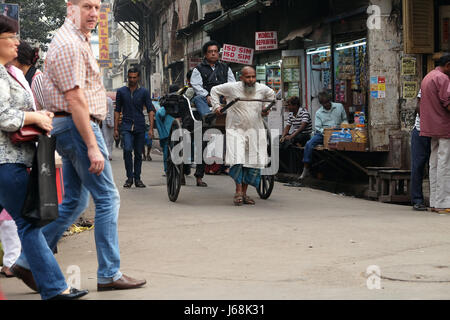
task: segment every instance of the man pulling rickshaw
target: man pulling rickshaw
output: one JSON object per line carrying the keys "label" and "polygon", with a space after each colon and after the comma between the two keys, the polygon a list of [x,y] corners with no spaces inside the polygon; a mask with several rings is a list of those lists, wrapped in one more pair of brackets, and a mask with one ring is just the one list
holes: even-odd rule
{"label": "man pulling rickshaw", "polygon": [[226,127],[226,164],[232,167],[229,174],[236,183],[236,190],[233,201],[236,206],[240,206],[244,204],[254,205],[255,201],[247,195],[247,190],[249,185],[259,188],[261,181],[261,171],[269,162],[267,149],[268,141],[263,119],[270,111],[270,109],[263,109],[261,100],[275,100],[275,94],[272,89],[262,84],[256,83],[256,72],[253,67],[247,66],[242,69],[241,81],[233,83],[227,83],[213,87],[211,91],[211,99],[214,112],[221,116],[223,107],[220,103],[220,96],[224,96],[227,101],[238,101],[227,110]]}
{"label": "man pulling rickshaw", "polygon": [[[245,204],[255,205],[255,201],[247,195],[248,185],[256,186],[259,197],[266,200],[270,197],[274,184],[274,177],[270,170],[264,171],[262,176],[261,169],[269,167],[270,161],[271,142],[269,130],[262,118],[268,114],[275,101],[275,93],[268,87],[256,82],[256,70],[251,67],[243,67],[241,81],[233,83],[227,83],[213,87],[211,91],[212,112],[202,116],[192,109],[190,101],[185,95],[177,95],[170,99],[165,99],[162,103],[168,114],[174,118],[170,131],[168,144],[167,167],[167,186],[169,199],[174,202],[177,200],[182,183],[183,167],[191,161],[191,140],[195,146],[192,150],[203,150],[202,143],[203,139],[197,140],[197,134],[205,134],[204,128],[217,129],[226,134],[226,164],[232,166],[229,174],[235,181],[237,188],[232,202],[238,206]],[[211,143],[216,152],[224,147],[219,143]],[[197,165],[204,161],[195,157]],[[221,104],[224,98],[228,101],[227,105]],[[226,123],[223,122],[226,111]]]}

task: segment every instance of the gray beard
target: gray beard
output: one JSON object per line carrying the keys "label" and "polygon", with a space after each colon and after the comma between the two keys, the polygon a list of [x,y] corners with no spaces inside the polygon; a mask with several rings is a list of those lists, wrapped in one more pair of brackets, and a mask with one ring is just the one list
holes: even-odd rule
{"label": "gray beard", "polygon": [[254,95],[256,92],[256,83],[255,85],[251,87],[252,86],[247,86],[244,82],[244,93],[247,95]]}

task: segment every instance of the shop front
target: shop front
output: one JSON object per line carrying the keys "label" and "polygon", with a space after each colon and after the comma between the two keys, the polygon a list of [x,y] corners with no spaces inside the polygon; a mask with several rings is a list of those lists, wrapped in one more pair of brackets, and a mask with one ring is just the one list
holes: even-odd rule
{"label": "shop front", "polygon": [[[348,18],[346,22],[337,25],[333,22],[315,29],[307,36],[308,40],[305,46],[306,59],[305,64],[306,73],[304,86],[306,91],[304,103],[310,112],[314,128],[315,114],[321,106],[318,100],[319,93],[324,91],[328,93],[333,102],[340,103],[344,106],[349,124],[336,128],[330,128],[325,131],[324,148],[332,150],[366,152],[370,151],[368,136],[369,93],[370,93],[366,30],[361,25],[362,15]],[[375,89],[381,96],[384,92],[386,84],[378,84],[378,78]]]}

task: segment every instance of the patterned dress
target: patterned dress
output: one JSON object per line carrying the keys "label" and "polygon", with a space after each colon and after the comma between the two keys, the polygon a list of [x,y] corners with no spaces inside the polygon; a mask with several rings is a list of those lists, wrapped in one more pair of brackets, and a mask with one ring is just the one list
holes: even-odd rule
{"label": "patterned dress", "polygon": [[8,132],[16,132],[24,126],[25,111],[33,111],[33,96],[25,90],[15,79],[10,76],[4,66],[0,64],[0,164],[12,163],[19,164],[24,164],[28,167],[31,166],[35,148],[35,143],[31,142],[18,145],[13,145],[9,138]]}

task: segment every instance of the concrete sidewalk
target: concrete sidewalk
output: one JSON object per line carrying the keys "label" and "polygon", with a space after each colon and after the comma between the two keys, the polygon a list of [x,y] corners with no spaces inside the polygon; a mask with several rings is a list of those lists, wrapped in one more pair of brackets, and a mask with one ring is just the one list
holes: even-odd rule
{"label": "concrete sidewalk", "polygon": [[[336,299],[450,299],[450,253],[449,217],[428,212],[414,212],[411,207],[393,205],[342,196],[306,188],[293,188],[277,183],[270,199],[266,201],[258,199],[255,190],[250,191],[257,201],[256,206],[234,207],[232,203],[234,184],[228,176],[206,176],[207,188],[196,188],[193,176],[187,178],[187,186],[182,188],[178,202],[172,203],[168,200],[161,156],[153,155],[154,162],[143,162],[143,180],[147,189],[123,189],[125,171],[120,150],[114,149],[113,165],[116,182],[121,195],[119,234],[123,273],[134,277],[147,279],[148,283],[143,289],[97,293],[96,288],[96,274],[97,264],[93,230],[64,238],[58,246],[59,252],[56,256],[64,272],[72,265],[78,265],[81,271],[81,287],[91,291],[86,299]],[[8,299],[40,299],[39,295],[32,293],[20,280],[2,278],[0,286]],[[380,289],[368,290],[366,269],[374,264],[381,272]]]}

